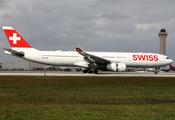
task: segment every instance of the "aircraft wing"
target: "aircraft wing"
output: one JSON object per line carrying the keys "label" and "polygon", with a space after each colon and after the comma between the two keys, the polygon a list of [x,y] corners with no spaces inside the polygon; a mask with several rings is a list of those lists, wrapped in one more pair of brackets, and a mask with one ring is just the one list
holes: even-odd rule
{"label": "aircraft wing", "polygon": [[24,56],[24,52],[19,52],[11,49],[3,48],[4,50],[10,53],[12,54],[10,55],[18,56],[19,57],[23,57]]}
{"label": "aircraft wing", "polygon": [[84,56],[84,58],[89,64],[90,62],[90,66],[97,66],[97,64],[107,64],[112,62],[108,60],[101,57],[96,56],[85,52],[80,49],[81,48],[76,48],[76,51],[83,56]]}

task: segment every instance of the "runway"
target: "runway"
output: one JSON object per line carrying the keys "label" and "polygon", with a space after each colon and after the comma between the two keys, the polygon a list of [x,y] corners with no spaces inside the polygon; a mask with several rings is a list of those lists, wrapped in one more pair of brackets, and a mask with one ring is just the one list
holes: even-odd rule
{"label": "runway", "polygon": [[138,72],[140,73],[136,72],[101,72],[97,74],[85,74],[81,72],[73,72],[57,71],[0,71],[0,76],[82,76],[89,77],[93,76],[94,77],[175,77],[175,72],[159,72],[158,74],[154,74],[154,72]]}

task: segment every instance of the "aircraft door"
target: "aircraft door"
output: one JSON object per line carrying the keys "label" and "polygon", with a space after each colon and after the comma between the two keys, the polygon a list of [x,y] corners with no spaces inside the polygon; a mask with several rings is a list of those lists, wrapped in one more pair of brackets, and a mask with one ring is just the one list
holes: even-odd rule
{"label": "aircraft door", "polygon": [[130,54],[128,54],[128,61],[132,61],[133,59],[132,55]]}
{"label": "aircraft door", "polygon": [[163,62],[163,59],[160,55],[159,60],[159,62]]}

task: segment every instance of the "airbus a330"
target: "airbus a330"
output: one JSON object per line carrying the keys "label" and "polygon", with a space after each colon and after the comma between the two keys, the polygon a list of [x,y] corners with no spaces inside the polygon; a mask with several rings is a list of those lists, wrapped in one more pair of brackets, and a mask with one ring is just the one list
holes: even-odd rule
{"label": "airbus a330", "polygon": [[23,59],[43,64],[55,66],[72,66],[81,67],[85,68],[84,73],[98,73],[98,70],[107,71],[125,71],[127,66],[128,67],[141,67],[152,68],[156,68],[155,73],[156,75],[158,72],[158,68],[173,63],[173,60],[169,59],[169,57],[164,55],[153,53],[141,53],[121,52],[85,52],[81,49],[76,47],[76,51],[41,51],[30,46],[13,28],[9,26],[3,26],[3,28],[9,43],[11,47],[10,49],[4,48],[6,54],[12,55]]}

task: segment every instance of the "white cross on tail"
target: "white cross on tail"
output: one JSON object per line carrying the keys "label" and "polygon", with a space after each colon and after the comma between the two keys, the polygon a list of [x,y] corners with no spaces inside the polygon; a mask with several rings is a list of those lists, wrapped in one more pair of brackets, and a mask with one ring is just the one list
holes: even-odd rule
{"label": "white cross on tail", "polygon": [[20,42],[21,38],[19,37],[17,37],[17,33],[13,33],[13,37],[9,37],[9,40],[13,40],[13,44],[17,44],[18,39]]}

